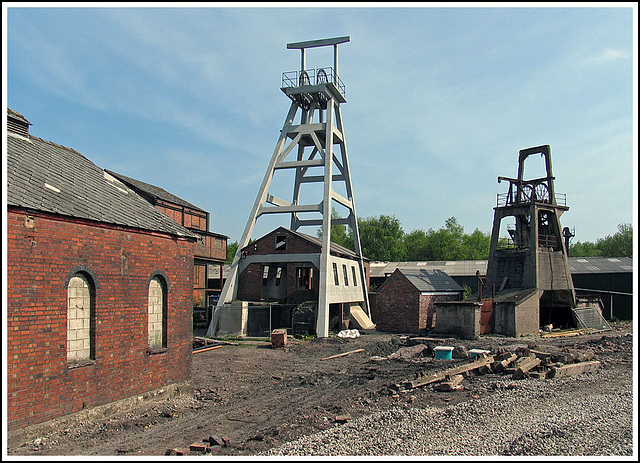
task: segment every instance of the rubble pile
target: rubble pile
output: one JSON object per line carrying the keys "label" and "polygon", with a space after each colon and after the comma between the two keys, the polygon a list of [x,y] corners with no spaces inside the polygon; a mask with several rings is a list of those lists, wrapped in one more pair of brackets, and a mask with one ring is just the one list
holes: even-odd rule
{"label": "rubble pile", "polygon": [[[463,380],[467,375],[483,375],[490,374],[509,375],[511,379],[516,380],[527,378],[557,378],[576,375],[594,371],[600,367],[601,363],[595,359],[593,351],[588,350],[584,351],[566,348],[557,351],[549,352],[524,348],[519,348],[514,352],[508,351],[493,355],[488,351],[482,351],[472,356],[472,360],[438,372],[418,372],[414,378],[390,385],[390,389],[397,391],[405,391],[424,386],[433,385],[437,390],[451,392],[464,389]],[[398,358],[392,355],[387,358]]]}

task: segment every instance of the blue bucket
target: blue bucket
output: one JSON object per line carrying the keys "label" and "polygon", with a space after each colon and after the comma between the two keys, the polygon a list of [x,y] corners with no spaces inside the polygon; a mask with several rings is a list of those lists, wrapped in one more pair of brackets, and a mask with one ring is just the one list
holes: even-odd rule
{"label": "blue bucket", "polygon": [[435,359],[452,359],[452,352],[454,348],[453,347],[445,346],[437,346],[434,348],[435,352]]}

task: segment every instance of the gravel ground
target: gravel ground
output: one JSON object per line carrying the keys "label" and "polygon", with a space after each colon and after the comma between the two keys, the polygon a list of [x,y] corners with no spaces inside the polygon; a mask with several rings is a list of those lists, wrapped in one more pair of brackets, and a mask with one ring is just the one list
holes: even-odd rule
{"label": "gravel ground", "polygon": [[[536,336],[513,338],[486,335],[476,340],[410,338],[402,334],[370,333],[351,340],[333,336],[325,339],[291,340],[286,349],[273,349],[268,341],[247,340],[194,355],[190,383],[182,395],[163,397],[118,411],[95,409],[7,434],[6,456],[20,458],[71,456],[92,456],[165,458],[175,454],[177,459],[203,458],[225,459],[234,458],[283,460],[283,456],[303,458],[308,456],[365,458],[380,457],[443,457],[462,458],[496,456],[507,458],[538,458],[542,456],[601,457],[637,461],[635,382],[637,367],[635,340],[631,323],[616,323],[611,331],[577,336],[548,338]],[[418,374],[435,372],[469,362],[464,356],[446,360],[433,359],[433,346],[437,345],[455,346],[460,352],[474,348],[495,352],[526,352],[527,348],[545,352],[591,352],[600,363],[598,370],[573,376],[546,379],[530,378],[516,380],[504,373],[471,374],[463,379],[460,390],[445,393],[434,384],[408,389],[394,387]],[[192,443],[200,444],[213,436],[221,438],[226,443],[212,445],[205,451],[191,450]]]}
{"label": "gravel ground", "polygon": [[[442,408],[429,407],[404,409],[398,407],[359,418],[342,425],[307,436],[271,449],[262,455],[393,456],[445,455],[468,456],[514,455],[523,456],[547,455],[634,456],[633,413],[633,381],[630,369],[622,375],[614,369],[604,368],[596,372],[568,378],[551,380],[529,379],[516,381],[496,381],[490,386],[495,389],[493,394]],[[600,389],[594,394],[593,387]]]}

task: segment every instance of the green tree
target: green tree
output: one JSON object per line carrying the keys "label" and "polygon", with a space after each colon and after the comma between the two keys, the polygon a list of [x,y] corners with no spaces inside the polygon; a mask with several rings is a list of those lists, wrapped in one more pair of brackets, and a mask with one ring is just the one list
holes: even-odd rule
{"label": "green tree", "polygon": [[418,229],[404,235],[404,243],[406,259],[408,261],[419,261],[432,260],[428,257],[433,253],[429,239],[425,231]]}
{"label": "green tree", "polygon": [[445,222],[445,226],[436,231],[430,229],[426,232],[422,230],[415,230],[405,235],[404,239],[407,261],[456,260],[465,260],[484,259],[488,258],[490,243],[490,236],[476,229],[471,235],[464,233],[464,228],[460,225],[455,217],[450,217]]}
{"label": "green tree", "polygon": [[[228,244],[227,245],[226,261],[225,263],[230,265],[233,261],[234,256],[237,251],[239,244],[236,240],[235,242]],[[253,243],[255,240],[253,239],[249,239],[249,244]]]}
{"label": "green tree", "polygon": [[471,235],[465,234],[464,233],[462,245],[463,260],[485,260],[489,258],[490,244],[491,239],[490,234],[481,232],[480,230],[476,229]]}
{"label": "green tree", "polygon": [[618,224],[618,232],[612,236],[608,235],[604,238],[597,240],[596,246],[599,250],[602,257],[628,257],[632,258],[633,250],[633,229],[631,224],[628,223]]}
{"label": "green tree", "polygon": [[[342,246],[353,251],[355,247],[352,233],[351,228],[346,226],[342,224],[332,224],[331,229],[331,234],[330,241],[334,243]],[[333,207],[331,215],[332,220],[340,218],[339,214]],[[317,229],[317,237],[322,239],[322,228]]]}
{"label": "green tree", "polygon": [[238,242],[236,240],[235,242],[228,244],[230,243],[227,244],[226,255],[226,264],[232,264],[234,256],[237,251],[238,246]]}
{"label": "green tree", "polygon": [[578,241],[578,242],[569,245],[568,255],[571,257],[596,257],[600,255],[600,252],[597,247],[595,243],[589,242],[582,242]]}
{"label": "green tree", "polygon": [[439,260],[460,260],[464,259],[463,246],[463,242],[464,228],[460,225],[455,217],[451,217],[445,220],[445,226],[433,234],[441,254]]}
{"label": "green tree", "polygon": [[401,261],[405,260],[404,232],[398,219],[393,216],[381,215],[378,217],[371,217],[359,220],[358,222],[361,245],[363,255],[373,261]]}
{"label": "green tree", "polygon": [[607,235],[606,237],[598,239],[595,243],[591,242],[578,242],[570,244],[568,252],[570,257],[633,257],[633,228],[631,224],[627,223],[618,224],[618,232],[613,235]]}

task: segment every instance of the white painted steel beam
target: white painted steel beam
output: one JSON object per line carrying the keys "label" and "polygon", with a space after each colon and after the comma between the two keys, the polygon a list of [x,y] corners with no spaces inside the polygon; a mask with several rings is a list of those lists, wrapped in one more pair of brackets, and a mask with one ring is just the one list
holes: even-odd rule
{"label": "white painted steel beam", "polygon": [[[319,269],[319,288],[316,332],[319,337],[328,337],[329,319],[329,286],[334,284],[331,268],[330,241],[332,224],[351,226],[360,273],[360,281],[365,282],[366,278],[357,221],[340,104],[347,101],[335,84],[338,80],[337,45],[350,41],[349,37],[338,38],[292,43],[286,47],[302,50],[301,69],[306,70],[306,48],[334,46],[334,70],[333,81],[320,84],[286,87],[281,89],[292,101],[291,105],[257,196],[232,263],[211,323],[207,332],[207,336],[215,336],[220,306],[237,298],[237,280],[241,251],[249,244],[257,219],[264,214],[291,214],[291,229],[295,231],[302,226],[322,226],[322,246],[320,255],[313,258]],[[268,192],[275,173],[286,169],[296,169],[291,203]],[[322,199],[316,204],[299,204],[302,185],[323,182]],[[348,216],[344,218],[331,218],[333,201],[348,209]],[[362,283],[361,288],[365,311],[370,318],[369,302],[366,285]],[[299,218],[299,213],[321,213],[322,219]],[[343,184],[346,193],[346,197],[333,190],[334,184]],[[327,97],[326,109],[319,108],[318,95]],[[306,175],[310,168],[323,169],[322,175]],[[252,256],[252,261],[273,261],[273,256],[259,257]],[[302,94],[312,96],[310,101],[304,102],[300,99]],[[296,255],[288,257],[282,256],[282,260],[300,258]],[[300,109],[300,122],[293,124]],[[295,160],[287,159],[295,155]]]}

